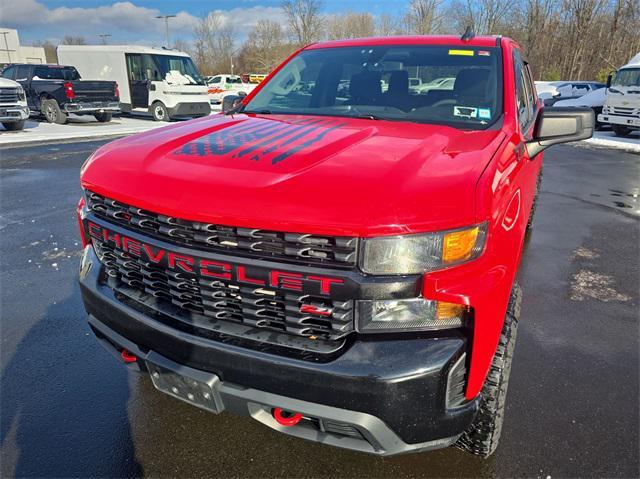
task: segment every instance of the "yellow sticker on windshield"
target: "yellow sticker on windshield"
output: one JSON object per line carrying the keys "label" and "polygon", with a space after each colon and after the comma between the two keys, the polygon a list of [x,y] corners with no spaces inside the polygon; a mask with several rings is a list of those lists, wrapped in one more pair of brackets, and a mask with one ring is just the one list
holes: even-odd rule
{"label": "yellow sticker on windshield", "polygon": [[450,49],[448,53],[449,55],[468,56],[474,56],[475,51],[471,50],[464,50]]}

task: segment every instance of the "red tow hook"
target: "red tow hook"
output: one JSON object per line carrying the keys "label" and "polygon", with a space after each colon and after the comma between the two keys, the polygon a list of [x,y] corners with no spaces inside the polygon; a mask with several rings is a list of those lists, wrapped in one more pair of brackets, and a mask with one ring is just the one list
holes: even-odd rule
{"label": "red tow hook", "polygon": [[127,349],[123,349],[120,354],[122,359],[125,363],[129,363],[136,362],[138,358],[134,355],[130,353]]}
{"label": "red tow hook", "polygon": [[303,416],[299,413],[295,413],[290,411],[286,411],[280,408],[273,408],[273,417],[280,425],[288,427],[293,426],[299,423]]}

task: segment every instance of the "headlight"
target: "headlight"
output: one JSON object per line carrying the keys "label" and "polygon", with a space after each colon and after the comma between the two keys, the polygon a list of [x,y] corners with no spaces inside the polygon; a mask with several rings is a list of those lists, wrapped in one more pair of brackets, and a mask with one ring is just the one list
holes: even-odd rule
{"label": "headlight", "polygon": [[609,107],[605,105],[605,106],[602,107],[602,114],[608,114],[609,112]]}
{"label": "headlight", "polygon": [[26,101],[26,97],[25,92],[22,86],[18,86],[17,91],[18,97],[20,101]]}
{"label": "headlight", "polygon": [[484,249],[486,235],[487,223],[471,227],[442,232],[401,236],[372,238],[363,240],[363,251],[360,261],[360,268],[363,272],[371,274],[416,274],[445,268],[473,260],[479,256]]}
{"label": "headlight", "polygon": [[358,302],[358,331],[365,332],[387,332],[401,330],[430,330],[445,329],[461,327],[464,323],[465,314],[468,310],[467,306],[430,300],[422,298],[414,298],[403,300],[374,300]]}

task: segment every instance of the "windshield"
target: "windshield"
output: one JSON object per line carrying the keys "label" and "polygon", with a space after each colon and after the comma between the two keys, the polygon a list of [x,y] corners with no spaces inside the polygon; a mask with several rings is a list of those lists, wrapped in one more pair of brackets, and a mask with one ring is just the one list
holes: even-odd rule
{"label": "windshield", "polygon": [[195,84],[204,85],[204,82],[192,60],[190,57],[162,55],[153,55],[153,59],[159,70],[157,73],[159,74],[158,80],[165,79],[167,74],[171,71],[176,71],[190,78],[191,82]]}
{"label": "windshield", "polygon": [[344,116],[429,123],[442,123],[464,128],[484,129],[501,114],[501,75],[500,50],[496,48],[467,48],[440,46],[379,46],[375,47],[352,47],[305,50],[286,64],[245,106],[244,112]]}
{"label": "windshield", "polygon": [[36,67],[33,76],[41,79],[45,79],[64,80],[71,81],[80,80],[80,75],[74,67],[64,67],[48,66],[46,67]]}
{"label": "windshield", "polygon": [[626,68],[618,71],[612,81],[611,86],[625,87],[630,86],[640,86],[640,68]]}

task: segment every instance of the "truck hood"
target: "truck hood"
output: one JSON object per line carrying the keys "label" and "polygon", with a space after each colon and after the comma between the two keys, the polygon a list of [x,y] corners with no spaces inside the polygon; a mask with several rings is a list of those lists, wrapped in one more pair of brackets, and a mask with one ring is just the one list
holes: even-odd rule
{"label": "truck hood", "polygon": [[361,236],[413,233],[468,225],[477,221],[474,209],[475,184],[504,138],[500,130],[464,131],[444,126],[333,117],[278,115],[218,115],[176,125],[115,141],[100,148],[83,166],[81,180],[83,187],[108,197],[162,214],[198,221],[238,226],[307,233]]}

